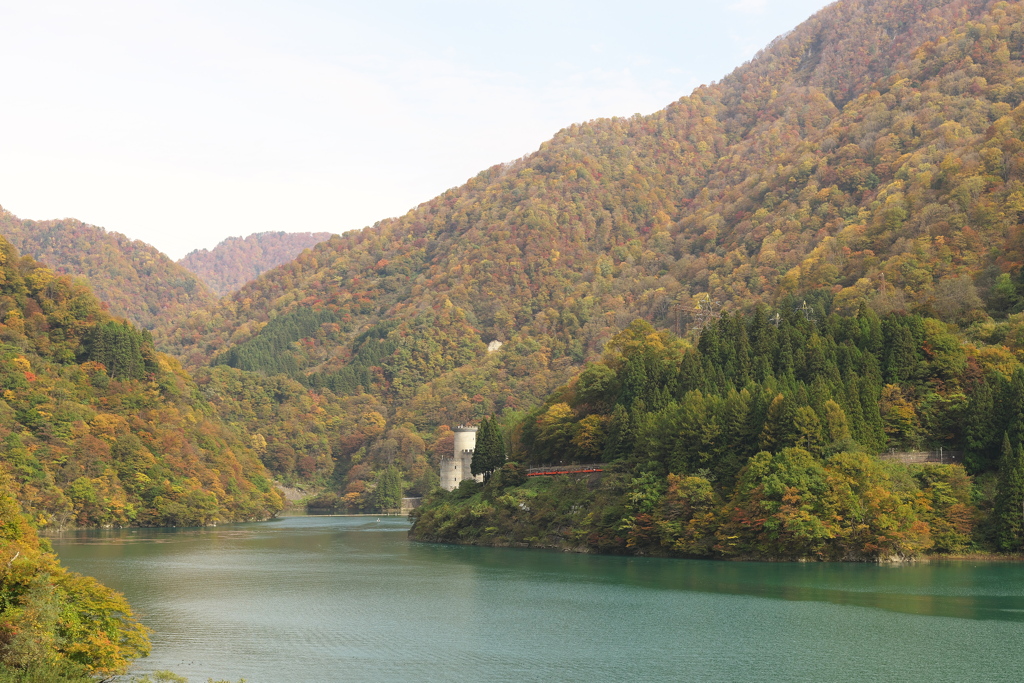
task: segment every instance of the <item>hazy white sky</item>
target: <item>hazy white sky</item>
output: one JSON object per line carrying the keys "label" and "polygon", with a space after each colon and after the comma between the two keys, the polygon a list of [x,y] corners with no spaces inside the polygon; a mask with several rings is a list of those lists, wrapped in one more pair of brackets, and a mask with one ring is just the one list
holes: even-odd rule
{"label": "hazy white sky", "polygon": [[827,0],[621,1],[452,0],[375,2],[298,0],[0,1],[0,85],[0,205],[24,219],[74,217],[149,242],[176,259],[195,248],[210,248],[226,237],[268,230],[345,232],[403,212],[492,165],[528,154],[565,125],[594,118],[654,112],[701,84],[720,79],[770,41],[828,4]]}

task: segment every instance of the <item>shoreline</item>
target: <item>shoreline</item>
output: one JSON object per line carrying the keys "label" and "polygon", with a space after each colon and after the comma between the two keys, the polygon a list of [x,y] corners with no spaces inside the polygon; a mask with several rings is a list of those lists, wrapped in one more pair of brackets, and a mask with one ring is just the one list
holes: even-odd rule
{"label": "shoreline", "polygon": [[708,561],[717,562],[754,562],[808,564],[814,563],[831,564],[865,564],[888,565],[923,564],[948,561],[963,562],[975,561],[979,562],[1024,563],[1024,552],[1007,554],[979,552],[960,554],[941,553],[933,554],[924,554],[916,557],[904,558],[880,557],[876,559],[851,560],[828,560],[811,557],[720,557],[650,554],[609,553],[601,552],[587,546],[563,547],[552,545],[533,545],[526,543],[507,542],[503,543],[465,543],[416,537],[410,534],[408,540],[412,542],[444,545],[535,550],[550,552],[626,557]]}

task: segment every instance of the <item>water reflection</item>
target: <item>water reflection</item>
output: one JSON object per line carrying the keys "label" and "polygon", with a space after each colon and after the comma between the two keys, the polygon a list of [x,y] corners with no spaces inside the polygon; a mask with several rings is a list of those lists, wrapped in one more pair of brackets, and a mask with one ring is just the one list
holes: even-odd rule
{"label": "water reflection", "polygon": [[154,654],[139,671],[168,668],[197,680],[246,677],[252,683],[280,681],[679,680],[1014,680],[1024,651],[1024,572],[1018,564],[954,562],[901,566],[710,562],[574,555],[540,551],[417,544],[405,540],[406,522],[402,519],[300,517],[208,529],[81,532],[54,539],[54,546],[72,569],[92,574],[126,594],[154,631]]}
{"label": "water reflection", "polygon": [[1024,621],[1024,566],[1014,563],[989,563],[949,561],[896,565],[802,563],[753,563],[588,556],[519,549],[497,549],[418,545],[423,557],[447,564],[463,564],[496,572],[514,572],[544,581],[628,585],[657,590],[678,590],[750,596],[791,601],[811,601],[888,610],[908,614],[987,620]]}

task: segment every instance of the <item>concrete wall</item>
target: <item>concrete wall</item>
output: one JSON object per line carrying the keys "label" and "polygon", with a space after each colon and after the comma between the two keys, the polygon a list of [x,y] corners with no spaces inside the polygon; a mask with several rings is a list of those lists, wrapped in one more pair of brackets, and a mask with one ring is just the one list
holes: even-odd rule
{"label": "concrete wall", "polygon": [[454,451],[457,457],[462,453],[466,451],[472,452],[475,448],[477,428],[473,427],[463,427],[461,426],[454,429]]}
{"label": "concrete wall", "polygon": [[453,490],[458,487],[463,469],[462,458],[457,459],[452,456],[443,458],[440,465],[440,485],[442,489],[449,491]]}
{"label": "concrete wall", "polygon": [[963,451],[944,450],[940,451],[889,452],[880,454],[880,458],[884,460],[892,460],[906,464],[920,464],[933,463],[956,464],[962,463]]}

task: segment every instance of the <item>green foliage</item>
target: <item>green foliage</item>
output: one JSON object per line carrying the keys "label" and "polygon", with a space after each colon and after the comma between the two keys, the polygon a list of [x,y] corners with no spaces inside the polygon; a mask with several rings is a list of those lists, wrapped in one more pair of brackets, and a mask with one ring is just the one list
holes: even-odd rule
{"label": "green foliage", "polygon": [[901,465],[888,466],[862,453],[838,453],[823,461],[800,449],[790,448],[775,454],[764,452],[754,457],[742,471],[736,485],[723,496],[705,475],[660,475],[650,471],[627,475],[612,470],[597,479],[570,476],[530,479],[518,485],[474,487],[432,498],[413,513],[412,539],[488,545],[508,545],[647,555],[762,559],[881,560],[913,558],[932,548],[951,553],[969,548],[971,541],[971,509],[964,503],[970,497],[970,481],[960,466],[922,466],[913,470]]}
{"label": "green foliage", "polygon": [[96,679],[89,673],[88,669],[74,662],[63,660],[54,662],[49,661],[33,663],[16,667],[10,667],[0,664],[0,683],[95,683]]}
{"label": "green foliage", "polygon": [[231,348],[214,360],[214,364],[221,364],[245,370],[254,370],[269,374],[279,373],[293,375],[297,373],[299,366],[295,358],[290,352],[292,344],[306,338],[312,337],[323,325],[337,322],[336,317],[329,311],[300,308],[273,319],[253,338],[243,344]]}
{"label": "green foliage", "polygon": [[[978,472],[996,466],[989,453],[992,429],[1007,432],[1007,444],[1024,432],[1024,370],[1008,378],[990,362],[987,349],[966,345],[955,329],[931,318],[891,313],[881,317],[864,307],[851,316],[828,313],[829,298],[818,297],[816,318],[791,307],[772,315],[761,308],[749,316],[725,315],[707,324],[695,349],[638,321],[611,340],[604,358],[520,418],[512,456],[519,463],[592,462],[594,452],[604,455],[607,478],[576,501],[601,501],[587,516],[532,513],[546,489],[544,484],[499,482],[450,494],[437,509],[430,502],[417,518],[414,536],[462,542],[535,544],[566,548],[551,538],[557,525],[570,528],[573,542],[604,551],[720,557],[848,559],[910,558],[929,551],[958,553],[986,545],[991,532],[1000,548],[1018,550],[1024,538],[1024,484],[1018,483],[1018,450],[1004,445],[997,492],[990,507],[973,499],[971,479],[961,466],[900,467],[887,465],[872,456],[889,448],[967,448],[967,463]],[[519,514],[501,502],[518,500]],[[526,491],[537,491],[537,499],[525,500]],[[979,426],[964,417],[984,418]]]}
{"label": "green foliage", "polygon": [[392,465],[377,473],[374,500],[376,507],[383,511],[400,509],[404,490],[400,470]]}
{"label": "green foliage", "polygon": [[480,424],[476,437],[476,441],[471,464],[471,471],[473,475],[483,474],[488,477],[505,463],[506,454],[504,441],[499,427],[494,420],[485,418]]}
{"label": "green foliage", "polygon": [[506,462],[497,470],[492,475],[487,482],[487,486],[493,490],[500,490],[506,488],[522,486],[527,480],[527,475],[526,470],[520,463],[512,462]]}
{"label": "green foliage", "polygon": [[996,521],[998,547],[1004,551],[1019,551],[1024,545],[1024,445],[1014,446],[1008,434],[1004,434],[994,514]]}
{"label": "green foliage", "polygon": [[342,368],[334,372],[321,372],[312,374],[307,380],[310,386],[317,388],[326,388],[337,394],[348,395],[362,393],[373,386],[374,380],[373,368],[381,366],[383,360],[396,351],[398,346],[396,342],[388,339],[388,333],[394,328],[394,324],[380,323],[361,335],[353,342],[354,352],[352,360]]}
{"label": "green foliage", "polygon": [[[749,316],[725,315],[706,326],[696,349],[688,348],[670,335],[637,323],[612,340],[604,361],[589,366],[575,381],[553,393],[546,402],[528,414],[518,431],[513,457],[530,463],[611,461],[654,462],[668,471],[686,475],[707,468],[720,488],[731,484],[747,460],[760,450],[775,452],[797,446],[820,458],[845,450],[968,449],[971,467],[988,464],[991,431],[1024,423],[1024,416],[992,410],[990,382],[976,376],[970,365],[985,361],[977,349],[969,355],[960,337],[938,320],[891,313],[881,319],[867,308],[851,316],[828,314],[818,323],[796,310],[783,308],[773,317],[761,308]],[[1016,405],[1017,384],[1009,381],[1002,389],[1008,406]],[[984,428],[966,419],[964,415],[982,415]],[[640,378],[656,378],[652,388],[642,389]],[[1024,372],[1018,390],[1024,398]],[[886,383],[885,374],[900,383]]]}
{"label": "green foliage", "polygon": [[152,337],[147,331],[137,329],[128,324],[114,321],[107,321],[96,324],[82,342],[83,350],[79,360],[97,362],[103,365],[110,377],[117,379],[143,379],[147,373],[147,369],[154,368]]}

